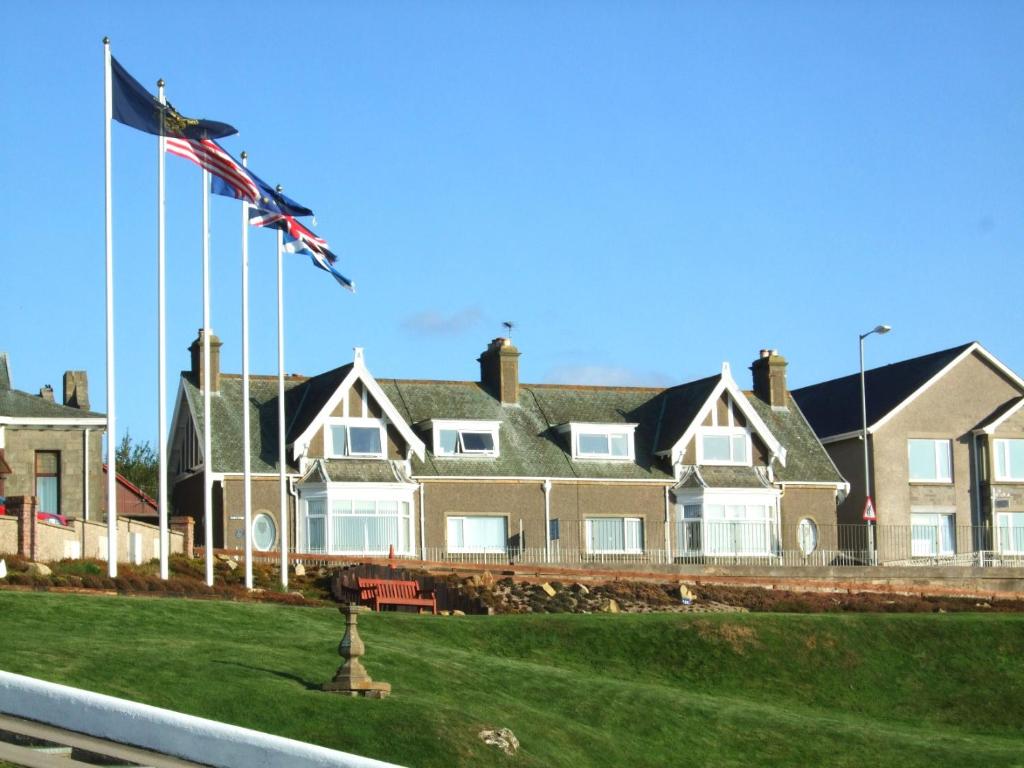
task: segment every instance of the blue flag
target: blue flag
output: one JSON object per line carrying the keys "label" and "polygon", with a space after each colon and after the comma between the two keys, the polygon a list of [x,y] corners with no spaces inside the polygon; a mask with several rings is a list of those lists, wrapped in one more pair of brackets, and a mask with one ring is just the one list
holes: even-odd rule
{"label": "blue flag", "polygon": [[[292,216],[313,216],[313,211],[305,207],[273,188],[248,169],[244,169],[239,165],[238,170],[247,175],[259,192],[259,200],[252,203],[254,207],[268,212]],[[241,199],[246,197],[245,193],[215,174],[211,179],[211,193]]]}
{"label": "blue flag", "polygon": [[170,103],[163,105],[123,68],[116,59],[111,56],[112,102],[112,117],[117,121],[141,131],[156,135],[186,138],[195,140],[219,138],[236,134],[237,130],[228,124],[209,120],[183,117]]}

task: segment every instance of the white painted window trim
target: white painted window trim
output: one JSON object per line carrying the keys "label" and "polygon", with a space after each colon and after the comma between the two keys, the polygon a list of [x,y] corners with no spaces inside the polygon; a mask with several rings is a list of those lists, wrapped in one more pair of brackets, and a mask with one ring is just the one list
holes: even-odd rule
{"label": "white painted window trim", "polygon": [[[952,519],[952,525],[953,539],[951,543],[951,549],[947,550],[941,549],[941,543],[936,542],[936,552],[925,555],[914,555],[911,550],[911,557],[949,557],[956,554],[957,544],[957,521],[956,508],[951,506],[940,506],[912,505],[910,509],[910,516],[911,530],[915,526],[914,519],[915,515],[941,516]],[[911,549],[913,546],[913,529],[911,535]],[[917,527],[928,527],[924,524],[918,523]],[[941,526],[936,526],[938,531],[942,530]]]}
{"label": "white painted window trim", "polygon": [[[386,457],[387,447],[386,421],[380,419],[357,417],[331,417],[326,423],[324,429],[325,434],[324,445],[325,457],[329,459],[370,459],[377,458],[382,459]],[[341,426],[346,427],[346,449],[351,445],[351,436],[348,431],[351,427],[364,428],[371,428],[376,427],[380,433],[380,452],[372,453],[350,453],[340,454],[335,450],[333,428]]]}
{"label": "white painted window trim", "polygon": [[[435,456],[447,458],[469,459],[476,458],[495,458],[500,457],[500,430],[501,422],[486,420],[453,420],[433,419],[426,422],[424,426],[431,430],[432,437],[432,451]],[[462,432],[478,432],[491,434],[494,447],[494,451],[457,451],[453,453],[446,453],[441,450],[440,434],[442,430],[458,432],[458,445],[462,445]]]}
{"label": "white painted window trim", "polygon": [[[698,465],[731,466],[752,466],[752,438],[750,430],[744,427],[730,426],[704,426],[699,429],[696,436],[696,456]],[[731,438],[735,436],[744,436],[745,443],[746,460],[742,461],[731,460],[709,459],[705,458],[703,440],[704,436],[727,436]],[[732,454],[732,443],[730,439],[730,457]]]}
{"label": "white painted window trim", "polygon": [[[646,535],[644,518],[633,516],[611,516],[601,516],[589,517],[585,519],[585,542],[587,554],[600,555],[628,555],[643,554]],[[621,521],[623,528],[623,541],[628,545],[626,530],[627,523],[633,522],[638,523],[640,547],[626,547],[620,550],[596,549],[591,549],[592,523],[596,520],[610,520]]]}
{"label": "white painted window trim", "polygon": [[1015,526],[1003,525],[1002,520],[1012,515],[1017,516],[1023,515],[1018,511],[1013,510],[996,512],[996,546],[998,554],[1011,555],[1020,555],[1024,554],[1024,548],[1018,549],[1006,544],[1012,545],[1013,541],[1007,542],[1003,541],[1003,533],[1004,529],[1015,530],[1021,526]]}
{"label": "white painted window trim", "polygon": [[[324,504],[324,553],[331,555],[380,555],[379,551],[365,552],[337,549],[334,540],[332,505],[334,501],[341,500],[352,501],[399,502],[399,524],[405,517],[409,518],[405,550],[396,549],[396,555],[413,555],[415,548],[415,507],[413,499],[414,485],[381,484],[319,483],[302,489],[301,507],[302,513],[297,525],[298,534],[296,546],[308,547],[306,538],[309,515],[309,502],[321,500]],[[402,503],[408,504],[408,515],[402,514]]]}
{"label": "white painted window trim", "polygon": [[[1024,481],[1024,475],[1018,476],[1014,476],[1003,472],[1003,466],[1004,462],[1000,460],[999,451],[1000,444],[1014,442],[1020,442],[1024,443],[1024,438],[995,438],[993,441],[993,451],[995,455],[995,461],[994,480],[1001,482],[1013,482]],[[1009,448],[1008,445],[1004,451],[1005,466],[1009,467]]]}
{"label": "white painted window trim", "polygon": [[[638,424],[616,424],[571,422],[559,428],[561,432],[569,431],[570,435],[571,456],[575,460],[588,461],[629,462],[635,462],[635,431]],[[583,453],[579,447],[579,437],[584,434],[589,435],[600,435],[609,437],[609,453]],[[611,446],[610,439],[611,435],[624,435],[627,440],[627,456],[614,456],[610,454]]]}
{"label": "white painted window trim", "polygon": [[[700,523],[702,543],[708,541],[707,530],[708,522],[703,510],[707,506],[763,506],[769,510],[766,521],[775,543],[781,542],[781,516],[780,507],[781,493],[776,489],[766,489],[762,491],[747,489],[697,489],[686,491],[675,492],[676,502],[675,522],[677,526],[683,523]],[[732,557],[737,556],[754,558],[761,557],[768,558],[778,556],[776,551],[757,553],[716,552],[709,555],[715,557]],[[700,518],[684,518],[685,506],[699,505],[702,509]],[[694,553],[690,552],[679,552],[684,555]]]}
{"label": "white painted window trim", "polygon": [[[508,541],[510,533],[510,523],[508,517],[504,515],[470,514],[445,515],[444,526],[446,552],[462,554],[501,554],[508,552]],[[505,520],[505,544],[500,547],[456,547],[452,545],[449,535],[449,526],[451,521],[456,520],[479,519],[477,518],[496,519]]]}
{"label": "white painted window trim", "polygon": [[[908,483],[917,484],[946,485],[952,485],[954,472],[952,450],[952,441],[947,438],[907,437]],[[914,478],[910,476],[911,471],[910,454],[910,444],[912,440],[933,442],[935,450],[933,459],[936,479],[920,478]],[[940,464],[938,448],[939,444],[945,444],[947,453],[949,469],[949,478],[938,478]]]}

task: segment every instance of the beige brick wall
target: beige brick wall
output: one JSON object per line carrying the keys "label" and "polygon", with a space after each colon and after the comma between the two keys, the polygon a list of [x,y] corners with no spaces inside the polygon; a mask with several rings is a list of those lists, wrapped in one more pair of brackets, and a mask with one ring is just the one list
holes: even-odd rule
{"label": "beige brick wall", "polygon": [[0,516],[0,554],[12,554],[17,552],[18,544],[17,538],[18,530],[18,523],[17,519],[9,516]]}
{"label": "beige brick wall", "polygon": [[[60,513],[68,517],[86,518],[85,488],[86,454],[83,428],[65,429],[35,429],[7,426],[5,430],[5,457],[13,473],[6,479],[6,496],[35,495],[35,451],[58,451],[60,455]],[[101,444],[102,430],[93,428],[89,433],[88,459],[89,489],[88,520],[102,520],[101,501],[105,486],[102,468]]]}

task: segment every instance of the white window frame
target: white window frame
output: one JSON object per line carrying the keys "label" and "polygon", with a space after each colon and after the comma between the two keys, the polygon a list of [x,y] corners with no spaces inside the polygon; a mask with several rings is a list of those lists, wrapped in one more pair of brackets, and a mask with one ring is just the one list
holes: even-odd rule
{"label": "white window frame", "polygon": [[1004,539],[1004,531],[1014,531],[1018,530],[1023,526],[1013,526],[1005,525],[1003,521],[1012,516],[1024,518],[1024,513],[1017,511],[1006,511],[996,513],[996,546],[998,554],[1005,555],[1024,555],[1024,546],[1017,548],[1013,546],[1013,538],[1012,535],[1009,542]]}
{"label": "white window frame", "polygon": [[[752,439],[750,430],[743,427],[731,426],[701,427],[697,434],[696,453],[698,465],[747,466],[752,466],[753,462],[752,455]],[[729,437],[730,455],[729,460],[707,458],[704,454],[704,439],[707,436]],[[734,455],[734,444],[732,438],[743,436],[746,456],[744,460],[735,460]]]}
{"label": "white window frame", "polygon": [[[448,420],[432,419],[424,425],[432,432],[432,450],[435,456],[446,458],[496,458],[500,456],[500,428],[501,422],[476,420]],[[463,433],[487,433],[491,435],[494,448],[490,451],[468,451],[463,448]],[[441,442],[441,431],[455,431],[457,435],[457,444],[455,453],[443,452]]]}
{"label": "white window frame", "polygon": [[[734,557],[767,558],[778,556],[781,550],[781,535],[780,492],[772,489],[761,491],[722,489],[701,489],[676,492],[675,533],[675,552],[677,556]],[[704,511],[706,506],[754,506],[767,508],[767,515],[764,520],[768,550],[763,552],[707,551],[708,544],[713,538],[709,533],[709,522]],[[701,549],[683,548],[687,534],[686,526],[698,526]],[[685,517],[686,506],[700,506],[700,517],[692,518]],[[711,521],[710,526],[718,522]]]}
{"label": "white window frame", "polygon": [[[595,555],[626,555],[643,554],[645,541],[645,521],[643,517],[629,516],[617,516],[612,515],[589,517],[585,519],[585,543],[587,553]],[[592,524],[595,520],[606,521],[621,521],[623,528],[623,541],[625,545],[623,549],[591,549],[592,529]],[[629,528],[630,523],[634,524],[634,532],[632,538],[634,546],[630,546],[631,540]]]}
{"label": "white window frame", "polygon": [[[385,458],[387,450],[386,422],[380,419],[353,417],[336,417],[328,420],[325,426],[324,453],[327,458],[334,459],[352,459]],[[381,451],[373,453],[351,453],[351,435],[349,430],[354,427],[359,428],[378,428]],[[339,453],[335,450],[334,441],[334,427],[344,427],[346,431],[346,444],[344,453]]]}
{"label": "white window frame", "polygon": [[[405,538],[406,547],[396,546],[396,556],[414,556],[417,545],[416,533],[417,509],[413,499],[414,486],[399,484],[376,484],[323,483],[301,487],[301,513],[296,522],[296,550],[299,546],[308,551],[308,520],[311,516],[309,511],[310,503],[323,502],[322,516],[324,528],[324,550],[319,554],[340,555],[371,555],[378,556],[383,553],[377,550],[371,551],[343,550],[335,543],[333,520],[336,516],[333,510],[335,501],[367,502],[397,502],[399,525],[406,524],[407,530],[400,533],[400,539]],[[403,509],[402,503],[409,505]]]}
{"label": "white window frame", "polygon": [[[508,546],[510,526],[508,517],[504,515],[466,514],[458,514],[445,516],[445,538],[446,550],[451,553],[468,554],[503,554],[508,552]],[[468,519],[479,519],[482,518],[503,520],[505,525],[505,541],[501,547],[469,547],[465,546],[459,547],[453,546],[449,533],[449,527],[454,520],[464,521]]]}
{"label": "white window frame", "polygon": [[[910,511],[911,535],[911,556],[928,558],[943,557],[951,557],[956,554],[957,542],[956,509],[952,507],[938,507],[912,506]],[[920,553],[914,552],[914,538],[913,531],[915,527],[919,528],[934,527],[936,535],[932,539],[934,550],[926,553]],[[943,518],[952,522],[951,530],[952,540],[943,547],[942,534],[945,529],[941,522],[934,523],[914,522],[915,517]]]}
{"label": "white window frame", "polygon": [[1024,444],[1024,438],[997,438],[993,440],[993,450],[995,461],[995,469],[994,473],[996,481],[1007,482],[1013,482],[1024,481],[1024,475],[1016,476],[1009,473],[1010,466],[1009,461],[1009,443],[1019,442]]}
{"label": "white window frame", "polygon": [[[931,484],[942,484],[947,485],[953,483],[953,470],[952,441],[947,438],[912,438],[907,438],[908,479],[910,483]],[[935,478],[916,478],[911,476],[910,444],[915,441],[920,442],[933,442],[934,454],[934,462]],[[939,445],[945,445],[949,469],[949,477],[939,477],[940,459]]]}
{"label": "white window frame", "polygon": [[[616,424],[571,422],[559,428],[562,433],[569,431],[570,437],[571,455],[574,460],[589,461],[635,462],[635,431],[638,424]],[[579,447],[580,435],[599,435],[608,437],[609,453],[583,453]],[[611,454],[611,439],[612,435],[621,435],[626,437],[627,452],[625,456],[615,456]]]}
{"label": "white window frame", "polygon": [[[252,515],[252,525],[253,529],[252,544],[255,550],[261,552],[265,552],[273,550],[278,543],[279,532],[277,522],[272,515],[265,511],[258,511]],[[255,532],[255,527],[257,522],[261,517],[269,520],[273,528],[274,536],[269,546],[265,547],[260,547],[257,542]]]}

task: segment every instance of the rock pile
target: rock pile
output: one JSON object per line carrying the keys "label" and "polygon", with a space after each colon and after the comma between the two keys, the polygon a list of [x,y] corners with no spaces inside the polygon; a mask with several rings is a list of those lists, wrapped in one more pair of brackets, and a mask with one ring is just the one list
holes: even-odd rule
{"label": "rock pile", "polygon": [[614,581],[590,586],[580,583],[565,584],[555,581],[536,584],[506,578],[496,581],[473,577],[463,586],[468,592],[476,596],[495,613],[610,613],[693,612],[718,612],[741,611],[745,609],[714,602],[698,601],[687,586],[676,584],[666,585],[641,582]]}

